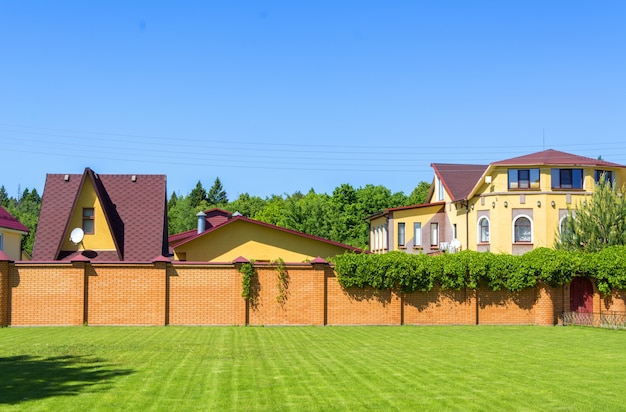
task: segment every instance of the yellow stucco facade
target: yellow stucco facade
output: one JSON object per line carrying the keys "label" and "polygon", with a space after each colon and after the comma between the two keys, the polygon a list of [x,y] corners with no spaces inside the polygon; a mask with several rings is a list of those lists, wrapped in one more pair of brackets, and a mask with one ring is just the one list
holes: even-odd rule
{"label": "yellow stucco facade", "polygon": [[[567,214],[569,209],[573,209],[587,197],[592,195],[595,185],[594,178],[595,168],[583,168],[583,184],[581,189],[552,189],[552,170],[562,168],[558,166],[552,167],[529,165],[523,165],[526,169],[539,168],[539,187],[527,189],[510,189],[508,185],[508,171],[512,167],[498,167],[488,170],[486,175],[477,186],[468,202],[469,209],[466,209],[468,220],[467,231],[468,235],[466,239],[459,239],[465,247],[474,250],[519,254],[538,247],[554,247],[561,221]],[[530,241],[515,241],[515,223],[520,218],[527,218],[531,226]],[[489,241],[485,242],[480,239],[480,222],[483,218],[489,221]],[[623,185],[625,169],[613,169],[615,184],[619,186]],[[461,228],[461,222],[456,218],[457,223]],[[456,220],[451,216],[451,222]]]}
{"label": "yellow stucco facade", "polygon": [[3,228],[0,227],[0,249],[10,258],[14,261],[22,260],[21,240],[24,233],[19,231]]}
{"label": "yellow stucco facade", "polygon": [[281,259],[286,262],[303,262],[312,260],[319,256],[326,259],[345,252],[350,249],[333,243],[259,224],[246,220],[235,220],[194,239],[174,247],[174,259],[201,262],[231,262],[239,257],[260,262],[269,262]]}
{"label": "yellow stucco facade", "polygon": [[[80,192],[70,219],[69,227],[66,230],[62,246],[62,250],[68,251],[83,250],[98,250],[102,251],[109,250],[116,250],[115,244],[104,211],[93,184],[90,179],[85,178]],[[93,233],[85,232],[83,240],[80,244],[76,245],[70,241],[70,235],[72,230],[76,228],[83,228],[83,211],[86,209],[93,209],[93,222],[94,228]]]}
{"label": "yellow stucco facade", "polygon": [[[608,171],[615,186],[622,187],[626,182],[626,167],[555,151],[547,151],[536,154],[495,163],[485,166],[476,165],[469,167],[474,171],[473,180],[446,164],[447,170],[437,170],[426,204],[408,207],[389,209],[370,218],[370,252],[381,253],[393,250],[403,250],[409,253],[434,253],[444,250],[462,250],[466,249],[499,253],[521,254],[538,247],[553,247],[558,238],[561,223],[570,210],[593,194],[597,176]],[[528,158],[533,156],[556,160],[554,164],[529,162]],[[414,226],[417,222],[421,224],[421,244],[416,244]],[[438,248],[431,227],[435,224],[439,225]],[[448,187],[453,187],[461,196],[450,193]],[[450,249],[451,244],[460,246]]]}

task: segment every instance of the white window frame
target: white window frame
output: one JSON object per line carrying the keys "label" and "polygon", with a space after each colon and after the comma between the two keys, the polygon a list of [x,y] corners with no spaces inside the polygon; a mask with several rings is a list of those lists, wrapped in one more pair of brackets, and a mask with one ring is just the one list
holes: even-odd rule
{"label": "white window frame", "polygon": [[430,243],[431,247],[438,247],[439,245],[439,224],[437,223],[431,223],[430,226],[430,238],[431,236]]}
{"label": "white window frame", "polygon": [[[398,222],[397,227],[397,246],[400,248],[406,247],[406,223],[404,222]],[[400,229],[402,226],[402,232]]]}
{"label": "white window frame", "polygon": [[561,234],[563,233],[562,228],[563,230],[562,226],[564,222],[568,217],[568,215],[563,215],[559,220],[559,234]]}
{"label": "white window frame", "polygon": [[421,247],[422,245],[422,231],[421,222],[414,222],[413,228],[414,238],[414,247]]}
{"label": "white window frame", "polygon": [[[489,218],[486,216],[482,216],[478,219],[477,226],[477,243],[482,244],[486,244],[490,243],[490,232],[491,226]],[[481,222],[484,220],[488,221],[487,222],[487,226],[488,230],[487,240],[485,241],[482,240],[482,233]]]}
{"label": "white window frame", "polygon": [[444,194],[445,192],[443,183],[441,179],[439,178],[437,178],[437,200],[439,201],[443,201],[445,198]]}
{"label": "white window frame", "polygon": [[[513,243],[524,243],[522,244],[530,243],[530,244],[534,243],[534,224],[533,219],[529,216],[525,214],[522,214],[517,216],[513,219],[512,226],[512,239]],[[517,241],[516,239],[515,226],[516,222],[521,218],[527,218],[530,223],[530,241]]]}

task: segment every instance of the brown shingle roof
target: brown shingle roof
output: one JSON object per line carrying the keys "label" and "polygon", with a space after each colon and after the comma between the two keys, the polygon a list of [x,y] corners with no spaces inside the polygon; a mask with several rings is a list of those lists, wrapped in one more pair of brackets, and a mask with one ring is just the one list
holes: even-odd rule
{"label": "brown shingle roof", "polygon": [[568,153],[550,149],[543,151],[491,163],[491,165],[513,165],[517,166],[532,165],[555,165],[578,166],[614,167],[624,167],[623,165]]}
{"label": "brown shingle roof", "polygon": [[467,199],[469,194],[483,174],[488,166],[484,165],[454,164],[435,164],[431,164],[435,173],[442,182],[447,192],[454,201]]}
{"label": "brown shingle roof", "polygon": [[117,249],[116,253],[101,252],[88,256],[93,261],[105,261],[118,260],[144,262],[153,260],[155,256],[167,254],[166,175],[98,175],[87,167],[82,175],[47,174],[39,221],[36,234],[32,259],[41,261],[70,260],[77,254],[61,250],[64,238],[69,229],[69,222],[81,189],[86,179],[91,179],[101,204]]}

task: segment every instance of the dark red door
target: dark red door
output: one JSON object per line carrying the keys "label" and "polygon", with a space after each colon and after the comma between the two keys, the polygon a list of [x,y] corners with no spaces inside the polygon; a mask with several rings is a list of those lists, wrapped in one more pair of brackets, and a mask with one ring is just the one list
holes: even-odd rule
{"label": "dark red door", "polygon": [[589,279],[581,277],[574,277],[570,286],[570,310],[574,312],[593,313],[593,285]]}

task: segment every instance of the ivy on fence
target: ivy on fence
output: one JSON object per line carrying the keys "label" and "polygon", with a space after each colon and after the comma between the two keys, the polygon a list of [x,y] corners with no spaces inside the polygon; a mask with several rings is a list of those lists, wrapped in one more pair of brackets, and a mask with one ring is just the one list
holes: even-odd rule
{"label": "ivy on fence", "polygon": [[601,293],[607,294],[614,290],[626,290],[626,246],[614,246],[595,253],[589,253],[539,248],[519,256],[486,252],[464,251],[457,253],[432,256],[421,254],[414,255],[401,252],[392,252],[385,254],[361,254],[349,253],[336,256],[333,260],[339,283],[343,288],[354,287],[362,288],[368,286],[378,289],[399,289],[406,292],[430,291],[436,283],[444,289],[476,289],[483,285],[494,291],[505,290],[516,292],[536,286],[539,281],[554,286],[559,286],[570,282],[573,276],[584,276],[594,280]]}

